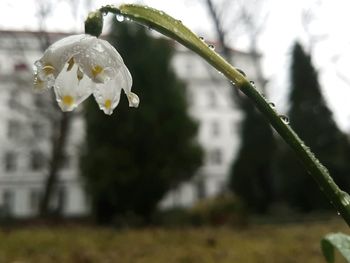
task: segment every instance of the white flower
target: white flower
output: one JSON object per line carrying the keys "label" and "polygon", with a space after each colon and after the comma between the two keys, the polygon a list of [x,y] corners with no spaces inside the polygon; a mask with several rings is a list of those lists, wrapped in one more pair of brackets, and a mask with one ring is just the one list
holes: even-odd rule
{"label": "white flower", "polygon": [[45,52],[42,58],[35,62],[34,75],[34,88],[38,91],[43,91],[53,87],[54,89],[57,101],[62,111],[71,111],[75,108],[90,95],[93,94],[101,110],[108,115],[112,114],[114,109],[119,104],[121,89],[123,89],[128,99],[130,107],[138,107],[139,99],[137,95],[131,92],[132,80],[130,73],[116,49],[106,41],[97,38],[93,36],[83,34],[66,37],[60,40],[49,47]]}

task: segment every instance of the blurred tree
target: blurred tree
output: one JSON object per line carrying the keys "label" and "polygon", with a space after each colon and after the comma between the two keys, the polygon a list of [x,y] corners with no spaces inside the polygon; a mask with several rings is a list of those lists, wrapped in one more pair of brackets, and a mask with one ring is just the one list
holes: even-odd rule
{"label": "blurred tree", "polygon": [[241,135],[242,143],[236,159],[232,164],[230,172],[230,177],[229,186],[231,190],[241,198],[249,210],[253,212],[264,213],[266,211],[273,200],[274,194],[272,171],[272,166],[273,156],[275,149],[275,139],[271,128],[269,124],[257,110],[251,102],[246,99],[241,101],[242,109],[245,115],[241,129]]}
{"label": "blurred tree", "polygon": [[[230,173],[229,187],[234,193],[238,195],[250,210],[256,212],[265,212],[272,201],[273,197],[273,181],[271,169],[272,164],[273,153],[275,149],[275,141],[272,130],[269,124],[255,108],[251,102],[236,89],[233,89],[233,99],[243,114],[244,118],[241,124],[241,138],[242,142],[237,159],[233,161]],[[228,61],[234,60],[235,52],[226,43],[232,33],[239,28],[245,28],[245,34],[248,39],[250,55],[253,61],[253,67],[255,74],[256,80],[259,85],[257,88],[264,92],[265,90],[266,80],[263,74],[259,51],[257,45],[260,34],[264,28],[264,22],[267,16],[262,7],[261,2],[256,0],[246,1],[225,1],[216,5],[213,0],[205,0],[206,5],[212,18],[222,52]],[[231,12],[234,8],[235,12]]]}
{"label": "blurred tree", "polygon": [[197,125],[188,115],[184,83],[177,78],[171,65],[171,60],[174,50],[172,43],[167,40],[151,37],[149,31],[142,27],[121,23],[114,22],[109,39],[122,55],[133,77],[133,91],[139,95],[141,101],[139,109],[129,109],[125,96],[121,96],[120,104],[112,116],[105,116],[102,112],[96,111],[96,106],[90,99],[86,109],[87,134],[86,147],[81,164],[83,175],[86,179],[88,192],[91,196],[93,209],[99,223],[109,223],[124,216],[133,215],[148,220],[156,208],[158,203],[167,191],[181,182],[190,178],[201,164],[202,156],[202,151],[196,141]]}
{"label": "blurred tree", "polygon": [[[306,54],[300,44],[296,43],[293,47],[291,73],[291,87],[289,98],[291,103],[289,113],[291,126],[312,150],[322,163],[326,166],[337,183],[346,191],[350,190],[349,166],[347,158],[350,156],[350,148],[346,135],[341,132],[333,119],[332,113],[327,106],[322,94],[321,88],[318,81],[317,74],[312,65],[310,55]],[[326,200],[316,184],[312,180],[302,165],[296,159],[293,153],[284,147],[277,156],[280,176],[279,179],[281,186],[281,194],[290,205],[305,211],[316,209],[328,208],[330,205]]]}

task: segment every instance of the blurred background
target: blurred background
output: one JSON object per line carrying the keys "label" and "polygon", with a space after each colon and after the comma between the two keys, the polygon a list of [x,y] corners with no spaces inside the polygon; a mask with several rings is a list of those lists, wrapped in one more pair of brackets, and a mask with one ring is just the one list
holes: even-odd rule
{"label": "blurred background", "polygon": [[[152,30],[111,15],[106,16],[102,38],[108,40],[121,54],[133,77],[133,90],[142,100],[138,109],[129,109],[124,93],[112,117],[104,115],[92,98],[88,99],[74,112],[62,113],[56,104],[53,92],[35,94],[32,90],[32,66],[50,44],[72,34],[83,33],[84,21],[88,12],[111,2],[87,0],[34,1],[5,0],[0,3],[0,231],[1,262],[159,262],[169,261],[169,254],[161,252],[165,249],[174,255],[170,262],[299,262],[308,257],[308,262],[320,262],[322,258],[318,243],[326,232],[346,230],[345,225],[294,155],[249,101],[220,74],[195,54],[173,41],[165,38]],[[281,116],[300,136],[327,168],[343,190],[350,192],[350,110],[347,99],[350,95],[349,54],[350,36],[346,33],[350,4],[346,1],[308,0],[304,1],[250,0],[191,0],[173,1],[147,0],[130,2],[148,5],[166,12],[180,20],[249,78]]]}

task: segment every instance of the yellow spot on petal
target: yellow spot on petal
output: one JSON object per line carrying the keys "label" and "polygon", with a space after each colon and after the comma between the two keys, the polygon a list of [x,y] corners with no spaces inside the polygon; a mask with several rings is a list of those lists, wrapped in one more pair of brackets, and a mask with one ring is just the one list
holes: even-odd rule
{"label": "yellow spot on petal", "polygon": [[66,95],[62,97],[62,103],[67,106],[72,106],[74,102],[74,98],[73,97],[69,95]]}
{"label": "yellow spot on petal", "polygon": [[45,75],[47,76],[54,73],[56,69],[51,65],[50,64],[46,64],[42,69]]}
{"label": "yellow spot on petal", "polygon": [[112,101],[109,99],[105,100],[105,101],[104,105],[106,109],[110,109],[112,105]]}
{"label": "yellow spot on petal", "polygon": [[68,71],[69,71],[73,68],[75,61],[74,63],[74,58],[72,57],[68,62],[67,72]]}
{"label": "yellow spot on petal", "polygon": [[94,66],[91,70],[91,72],[94,78],[96,78],[96,76],[100,74],[103,70],[103,68],[101,66],[98,65]]}

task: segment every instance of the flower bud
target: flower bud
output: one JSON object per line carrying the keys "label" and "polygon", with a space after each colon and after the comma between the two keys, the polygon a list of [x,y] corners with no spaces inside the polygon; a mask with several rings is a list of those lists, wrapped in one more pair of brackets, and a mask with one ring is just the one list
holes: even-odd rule
{"label": "flower bud", "polygon": [[91,12],[89,14],[86,20],[85,21],[85,33],[98,37],[101,35],[103,26],[103,17],[102,13],[98,10],[97,11]]}

